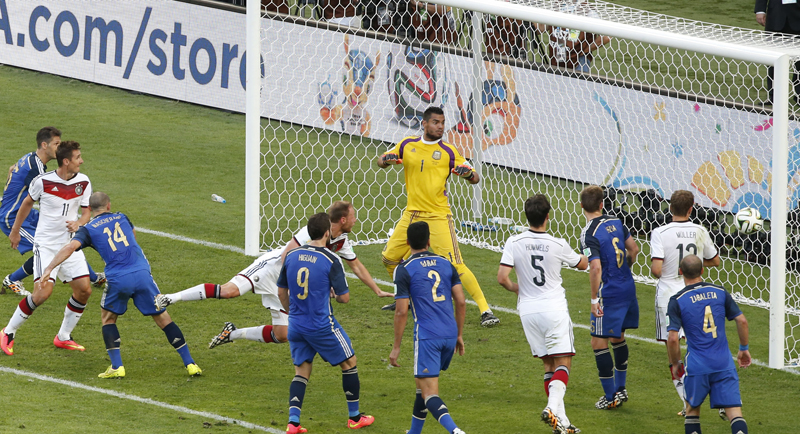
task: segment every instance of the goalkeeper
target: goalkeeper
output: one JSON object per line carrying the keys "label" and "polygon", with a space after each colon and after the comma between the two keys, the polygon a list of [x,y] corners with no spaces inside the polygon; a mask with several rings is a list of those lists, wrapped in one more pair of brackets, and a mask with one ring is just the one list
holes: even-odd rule
{"label": "goalkeeper", "polygon": [[[447,197],[446,183],[451,173],[463,178],[471,184],[479,183],[480,177],[454,147],[442,140],[445,124],[444,114],[441,108],[431,106],[424,112],[422,124],[425,133],[420,137],[408,137],[404,139],[393,148],[378,157],[377,165],[383,169],[393,165],[402,165],[405,170],[405,181],[408,197],[407,206],[400,220],[395,227],[382,253],[382,260],[390,274],[410,252],[406,234],[409,224],[422,220],[428,223],[430,230],[430,247],[433,252],[446,258],[455,266],[464,287],[477,304],[481,312],[481,325],[488,328],[500,322],[492,312],[474,275],[463,262],[459,248],[451,211]],[[387,305],[384,309],[393,309],[395,305]]]}

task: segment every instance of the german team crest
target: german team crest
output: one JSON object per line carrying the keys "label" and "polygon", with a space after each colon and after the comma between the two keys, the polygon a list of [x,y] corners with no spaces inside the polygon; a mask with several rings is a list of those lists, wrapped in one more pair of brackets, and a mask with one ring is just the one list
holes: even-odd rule
{"label": "german team crest", "polygon": [[77,184],[75,187],[75,194],[80,195],[82,195],[83,191],[83,188],[81,184]]}

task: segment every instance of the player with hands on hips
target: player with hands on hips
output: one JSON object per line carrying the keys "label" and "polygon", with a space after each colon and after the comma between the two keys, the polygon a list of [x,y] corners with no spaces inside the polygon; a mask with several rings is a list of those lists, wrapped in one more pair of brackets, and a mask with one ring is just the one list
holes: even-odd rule
{"label": "player with hands on hips", "polygon": [[410,429],[406,434],[421,434],[428,412],[450,433],[462,433],[453,420],[446,405],[439,396],[439,374],[448,368],[454,353],[464,355],[463,329],[466,307],[466,303],[457,271],[453,265],[444,258],[429,251],[430,239],[429,225],[425,222],[414,222],[407,227],[407,238],[411,256],[395,268],[394,277],[397,303],[394,318],[394,343],[389,359],[392,366],[399,367],[398,360],[410,304],[415,324],[414,331],[414,375],[417,388]]}

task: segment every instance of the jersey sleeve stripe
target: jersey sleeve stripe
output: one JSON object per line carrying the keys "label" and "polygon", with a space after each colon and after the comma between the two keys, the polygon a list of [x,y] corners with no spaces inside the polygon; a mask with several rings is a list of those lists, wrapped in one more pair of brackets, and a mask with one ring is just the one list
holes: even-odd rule
{"label": "jersey sleeve stripe", "polygon": [[411,137],[404,140],[400,143],[399,150],[399,158],[402,159],[404,154],[404,149],[406,145],[412,142],[419,140],[419,138],[417,137]]}
{"label": "jersey sleeve stripe", "polygon": [[455,166],[455,154],[451,148],[447,146],[445,146],[444,142],[440,140],[438,144],[441,148],[447,152],[450,158],[449,164],[449,168],[452,170]]}
{"label": "jersey sleeve stripe", "polygon": [[500,265],[501,266],[510,268],[514,268],[514,266],[513,265],[509,265],[501,262]]}

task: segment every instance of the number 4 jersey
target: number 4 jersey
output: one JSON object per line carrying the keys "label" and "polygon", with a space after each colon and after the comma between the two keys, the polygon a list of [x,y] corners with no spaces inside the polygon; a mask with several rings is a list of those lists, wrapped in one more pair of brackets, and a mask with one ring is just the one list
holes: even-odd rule
{"label": "number 4 jersey", "polygon": [[150,271],[150,265],[135,238],[133,226],[125,214],[106,212],[98,215],[77,231],[73,239],[81,242],[81,248],[90,247],[94,248],[105,262],[105,272],[111,281],[116,276],[122,275],[141,270]]}
{"label": "number 4 jersey", "polygon": [[579,263],[581,258],[569,245],[564,239],[554,237],[547,233],[530,231],[509,237],[503,250],[500,266],[513,267],[517,275],[519,285],[518,308],[520,316],[532,313],[567,310],[567,303],[562,282],[561,271],[562,263],[575,268]]}
{"label": "number 4 jersey", "polygon": [[733,320],[742,313],[738,306],[729,293],[723,287],[701,282],[686,287],[671,298],[668,307],[669,322],[668,331],[679,331],[682,327],[686,336],[687,349],[685,366],[687,375],[698,375],[735,369],[728,344],[725,329],[725,320]]}
{"label": "number 4 jersey", "polygon": [[67,243],[71,239],[65,222],[78,220],[78,213],[79,207],[89,207],[89,198],[92,193],[92,187],[88,177],[80,172],[68,180],[62,179],[55,171],[51,171],[34,178],[29,187],[29,194],[34,201],[38,201],[40,205],[40,215],[35,237],[35,242],[40,245],[61,246]]}
{"label": "number 4 jersey", "polygon": [[656,301],[658,306],[666,307],[670,298],[685,287],[683,278],[678,272],[680,261],[687,255],[694,255],[706,260],[715,258],[718,254],[717,249],[710,237],[706,227],[688,221],[683,222],[673,222],[653,230],[651,236],[651,260],[663,260],[661,277],[658,282],[656,289]]}

